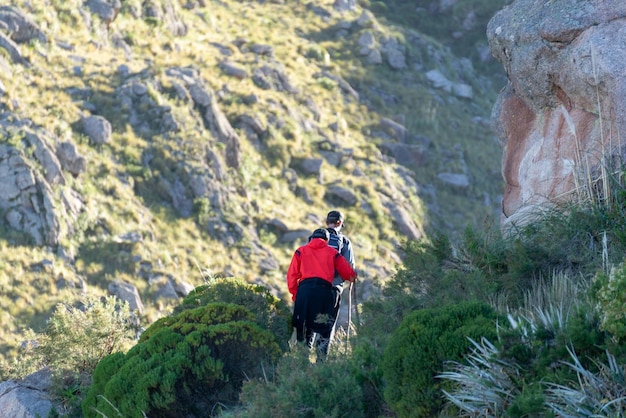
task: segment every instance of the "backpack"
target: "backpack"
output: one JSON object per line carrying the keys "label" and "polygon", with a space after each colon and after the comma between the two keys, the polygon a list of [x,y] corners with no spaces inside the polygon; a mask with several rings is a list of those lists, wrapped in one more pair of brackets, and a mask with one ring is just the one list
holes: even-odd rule
{"label": "backpack", "polygon": [[341,253],[343,246],[343,236],[339,235],[335,229],[333,228],[327,228],[329,232],[329,238],[328,245],[334,248],[341,254]]}

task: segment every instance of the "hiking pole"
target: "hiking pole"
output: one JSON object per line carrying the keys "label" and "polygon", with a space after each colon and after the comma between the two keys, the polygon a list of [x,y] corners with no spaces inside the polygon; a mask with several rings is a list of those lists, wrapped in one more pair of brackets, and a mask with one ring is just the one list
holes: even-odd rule
{"label": "hiking pole", "polygon": [[350,282],[350,287],[348,293],[348,306],[349,304],[348,311],[348,318],[347,333],[347,337],[346,344],[348,347],[350,335],[351,322],[352,304],[352,294],[353,282]]}
{"label": "hiking pole", "polygon": [[350,295],[352,300],[354,301],[354,308],[356,320],[357,327],[360,327],[361,324],[359,314],[358,308],[358,304],[356,292],[355,282],[354,282],[350,284],[352,285],[351,286],[350,290],[352,294]]}

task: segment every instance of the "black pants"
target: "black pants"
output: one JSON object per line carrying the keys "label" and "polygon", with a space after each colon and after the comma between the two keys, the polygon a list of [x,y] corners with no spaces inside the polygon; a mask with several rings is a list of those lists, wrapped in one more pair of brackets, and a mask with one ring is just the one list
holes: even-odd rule
{"label": "black pants", "polygon": [[299,342],[306,341],[310,348],[313,343],[314,333],[318,333],[319,337],[316,342],[316,348],[319,355],[327,355],[329,348],[331,335],[336,318],[336,309],[337,292],[330,283],[325,280],[317,278],[309,278],[300,282],[296,296],[292,321],[293,325],[296,329],[296,337]]}

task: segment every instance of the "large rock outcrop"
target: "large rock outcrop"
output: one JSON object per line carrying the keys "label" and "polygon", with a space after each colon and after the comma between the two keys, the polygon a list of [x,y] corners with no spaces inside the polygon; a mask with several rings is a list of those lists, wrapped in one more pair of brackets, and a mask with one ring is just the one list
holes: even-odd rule
{"label": "large rock outcrop", "polygon": [[496,14],[489,23],[487,33],[492,54],[502,63],[510,81],[500,94],[492,115],[492,122],[504,148],[502,169],[505,185],[502,206],[502,222],[504,226],[523,223],[539,208],[576,197],[598,185],[602,178],[601,169],[624,155],[624,141],[626,135],[626,49],[621,47],[626,40],[626,3],[622,0],[560,1],[517,0]]}
{"label": "large rock outcrop", "polygon": [[48,417],[53,409],[56,409],[57,405],[53,405],[50,394],[51,378],[49,369],[43,369],[20,380],[9,380],[0,383],[0,415],[3,417],[16,417],[27,418]]}
{"label": "large rock outcrop", "polygon": [[60,153],[63,158],[59,159],[53,145],[58,139],[52,133],[35,126],[30,120],[20,120],[10,113],[0,114],[0,137],[4,142],[0,144],[0,210],[3,219],[12,229],[25,233],[34,244],[56,246],[63,238],[74,233],[74,225],[84,205],[82,196],[67,185],[63,170],[69,168],[74,176],[83,172],[82,166],[86,164],[83,157],[76,152],[72,154]]}

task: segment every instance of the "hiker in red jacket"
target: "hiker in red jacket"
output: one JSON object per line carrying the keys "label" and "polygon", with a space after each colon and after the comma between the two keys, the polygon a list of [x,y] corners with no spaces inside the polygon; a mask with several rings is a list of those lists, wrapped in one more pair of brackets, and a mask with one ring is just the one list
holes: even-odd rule
{"label": "hiker in red jacket", "polygon": [[335,320],[336,292],[333,288],[332,283],[336,272],[345,280],[356,281],[357,274],[346,259],[333,248],[328,246],[329,232],[325,229],[321,228],[315,230],[311,236],[309,243],[298,248],[293,255],[287,274],[287,282],[289,291],[295,304],[292,321],[299,342],[306,341],[308,346],[312,348],[314,333],[320,334],[316,344],[318,360],[322,360],[329,350],[331,333]]}

